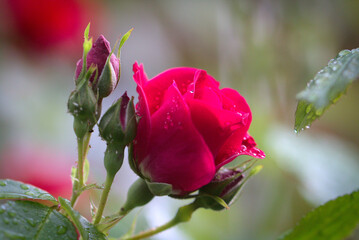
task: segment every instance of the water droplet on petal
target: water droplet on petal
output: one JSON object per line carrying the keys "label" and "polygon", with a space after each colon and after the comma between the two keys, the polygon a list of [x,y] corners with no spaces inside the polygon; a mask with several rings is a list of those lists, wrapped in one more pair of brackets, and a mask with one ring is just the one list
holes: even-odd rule
{"label": "water droplet on petal", "polygon": [[20,188],[24,190],[28,190],[29,188],[27,185],[23,184],[22,185],[21,183]]}

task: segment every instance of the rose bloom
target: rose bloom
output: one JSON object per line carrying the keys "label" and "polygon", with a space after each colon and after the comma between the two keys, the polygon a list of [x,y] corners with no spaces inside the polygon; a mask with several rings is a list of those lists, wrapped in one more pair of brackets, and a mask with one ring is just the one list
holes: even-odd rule
{"label": "rose bloom", "polygon": [[56,198],[59,196],[67,198],[71,197],[72,190],[72,186],[70,174],[71,170],[72,162],[67,156],[40,146],[26,145],[13,145],[5,147],[0,156],[0,178],[4,179],[7,178],[23,182],[40,188],[48,192]]}
{"label": "rose bloom", "polygon": [[139,101],[135,107],[140,118],[136,138],[134,142],[134,163],[141,175],[149,181],[171,184],[173,189],[173,194],[185,194],[196,190],[209,183],[214,177],[216,172],[224,165],[230,162],[240,155],[247,155],[257,158],[264,158],[265,154],[257,148],[254,140],[248,133],[252,118],[251,111],[245,99],[235,90],[229,88],[219,89],[219,83],[203,70],[184,67],[170,69],[149,80],[146,75],[142,65],[135,63],[133,67],[134,79],[137,84],[137,91],[139,95]]}

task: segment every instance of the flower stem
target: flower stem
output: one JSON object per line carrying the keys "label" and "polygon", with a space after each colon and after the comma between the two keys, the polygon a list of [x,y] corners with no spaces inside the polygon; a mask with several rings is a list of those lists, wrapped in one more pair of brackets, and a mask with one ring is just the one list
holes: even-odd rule
{"label": "flower stem", "polygon": [[78,162],[77,166],[76,177],[78,181],[75,181],[73,187],[73,192],[71,200],[71,206],[74,206],[78,197],[79,197],[81,193],[80,190],[83,186],[84,184],[84,175],[83,171],[85,159],[87,158],[87,154],[89,149],[89,142],[91,137],[91,133],[87,133],[83,138],[78,138],[77,142],[78,148]]}
{"label": "flower stem", "polygon": [[101,196],[100,202],[95,218],[93,223],[96,224],[98,224],[100,221],[102,217],[103,212],[107,201],[108,195],[112,185],[114,178],[114,176],[107,174],[105,184],[105,186]]}
{"label": "flower stem", "polygon": [[129,237],[121,238],[121,240],[137,240],[147,238],[166,230],[180,223],[189,221],[191,217],[193,212],[200,207],[194,202],[190,204],[179,208],[179,209],[175,217],[164,225],[142,232],[134,236]]}

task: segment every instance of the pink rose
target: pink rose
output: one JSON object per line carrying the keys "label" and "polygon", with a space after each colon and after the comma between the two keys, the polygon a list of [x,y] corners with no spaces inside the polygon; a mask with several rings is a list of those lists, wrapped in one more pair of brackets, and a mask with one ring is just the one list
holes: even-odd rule
{"label": "pink rose", "polygon": [[256,158],[264,158],[265,154],[257,148],[254,139],[247,133],[252,119],[251,111],[245,99],[236,91],[229,88],[219,89],[219,83],[203,70],[184,67],[170,69],[149,80],[144,71],[142,65],[135,63],[133,67],[134,73],[133,77],[137,84],[137,91],[139,95],[139,101],[136,106],[137,113],[140,117],[136,138],[134,142],[134,162],[139,172],[148,180],[152,182],[172,184],[173,194],[183,194],[194,191],[209,183],[214,177],[219,168],[235,159],[238,155],[249,155]]}

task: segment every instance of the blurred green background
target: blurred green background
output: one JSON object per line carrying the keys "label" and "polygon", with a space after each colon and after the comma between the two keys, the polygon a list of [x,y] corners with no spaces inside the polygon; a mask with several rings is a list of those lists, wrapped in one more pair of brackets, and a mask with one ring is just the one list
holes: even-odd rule
{"label": "blurred green background", "polygon": [[[81,56],[82,33],[88,22],[92,22],[90,34],[96,39],[99,34],[104,34],[113,45],[119,37],[133,27],[132,35],[122,50],[121,57],[122,68],[120,84],[116,90],[104,103],[104,110],[127,90],[129,95],[137,96],[132,78],[132,64],[136,61],[142,62],[150,78],[171,67],[188,66],[204,69],[222,83],[221,87],[235,88],[246,98],[253,112],[253,119],[250,132],[267,157],[257,163],[264,165],[264,170],[246,185],[239,200],[229,210],[218,212],[199,210],[193,216],[191,222],[157,235],[151,239],[194,240],[276,239],[280,234],[294,226],[302,216],[313,208],[331,199],[359,188],[359,86],[356,82],[348,89],[347,94],[308,130],[296,135],[293,130],[297,93],[305,88],[307,82],[341,50],[359,47],[359,1],[293,0],[212,1],[208,0],[188,1],[64,1],[26,0],[8,0],[0,2],[0,177],[10,177],[25,181],[40,174],[20,161],[45,161],[43,172],[56,172],[62,165],[71,166],[76,162],[76,140],[72,128],[72,116],[66,113],[67,98],[74,87],[73,76],[76,62]],[[134,217],[138,215],[137,232],[162,224],[174,216],[176,209],[185,203],[162,196],[140,210],[136,210],[119,224],[111,233],[115,238],[123,235],[129,228]],[[125,199],[127,189],[136,178],[126,162],[116,178],[107,212],[118,210]],[[96,130],[92,138],[89,159],[92,168],[90,182],[104,182],[104,172],[102,160],[105,144],[100,139]],[[81,212],[88,216],[88,207],[85,200]],[[35,152],[47,152],[47,157],[36,157]],[[359,239],[359,230],[347,239]],[[90,198],[96,203],[99,194],[94,192]],[[58,182],[67,181],[59,178]]]}

